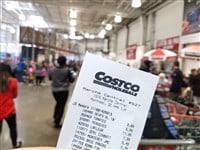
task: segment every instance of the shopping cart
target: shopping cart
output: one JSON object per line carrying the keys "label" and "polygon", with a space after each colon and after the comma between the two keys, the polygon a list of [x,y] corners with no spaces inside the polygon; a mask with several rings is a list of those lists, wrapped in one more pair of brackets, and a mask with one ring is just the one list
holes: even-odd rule
{"label": "shopping cart", "polygon": [[189,107],[174,101],[169,99],[167,99],[167,104],[170,115],[172,120],[176,125],[179,131],[179,133],[182,138],[189,139],[193,139],[197,142],[196,143],[200,144],[200,109],[198,108],[193,107]]}

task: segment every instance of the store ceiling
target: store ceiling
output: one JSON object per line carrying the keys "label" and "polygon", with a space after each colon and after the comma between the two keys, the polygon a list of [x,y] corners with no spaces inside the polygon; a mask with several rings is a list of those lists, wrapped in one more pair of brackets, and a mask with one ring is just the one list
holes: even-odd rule
{"label": "store ceiling", "polygon": [[[113,25],[113,29],[107,33],[108,35],[119,30],[123,26],[131,22],[135,19],[142,14],[145,14],[150,11],[168,2],[173,0],[142,0],[142,8],[136,8],[131,7],[131,0],[17,0],[13,1],[7,0],[1,0],[3,8],[2,11],[2,19],[4,23],[17,24],[22,24],[23,22],[19,20],[19,14],[25,14],[26,20],[32,15],[38,16],[42,16],[45,21],[50,29],[56,29],[58,32],[67,33],[69,32],[70,22],[69,11],[74,8],[77,12],[77,24],[76,29],[77,33],[81,34],[88,33],[97,35],[100,31],[100,30],[106,26],[102,22],[106,23],[110,23]],[[122,23],[114,23],[114,17],[118,12],[122,17]],[[14,1],[14,9],[8,7],[11,2],[12,6]],[[36,25],[40,23],[36,21]]]}

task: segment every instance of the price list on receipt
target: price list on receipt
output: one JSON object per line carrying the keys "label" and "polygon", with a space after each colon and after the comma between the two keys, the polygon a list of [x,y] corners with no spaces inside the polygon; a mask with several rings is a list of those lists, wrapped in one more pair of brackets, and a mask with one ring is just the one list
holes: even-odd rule
{"label": "price list on receipt", "polygon": [[118,149],[127,150],[129,149],[136,150],[140,141],[146,119],[154,93],[155,89],[157,85],[158,77],[149,73],[144,72],[137,69],[131,68],[89,53],[87,53],[84,59],[75,88],[72,95],[62,129],[58,140],[57,147],[58,150],[87,150]]}

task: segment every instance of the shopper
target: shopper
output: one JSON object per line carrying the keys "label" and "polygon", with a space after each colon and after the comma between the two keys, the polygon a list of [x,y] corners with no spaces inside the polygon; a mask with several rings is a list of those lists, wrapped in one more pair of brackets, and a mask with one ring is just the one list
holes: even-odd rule
{"label": "shopper", "polygon": [[45,65],[42,65],[42,82],[44,86],[46,83],[47,70]]}
{"label": "shopper", "polygon": [[165,97],[168,96],[169,88],[169,82],[167,78],[166,77],[165,73],[160,73],[159,76],[159,81],[158,82],[156,91],[157,93],[158,94]]}
{"label": "shopper", "polygon": [[35,73],[36,81],[36,86],[41,86],[42,81],[43,79],[42,70],[42,66],[41,66],[37,64],[36,67]]}
{"label": "shopper", "polygon": [[57,60],[58,66],[51,70],[50,69],[49,75],[49,79],[52,80],[52,90],[53,96],[56,102],[53,118],[54,118],[54,127],[57,128],[61,128],[61,124],[60,124],[62,116],[63,116],[65,106],[68,96],[70,83],[74,81],[74,78],[72,74],[68,68],[66,66],[66,59],[64,56],[60,56]]}
{"label": "shopper", "polygon": [[12,142],[13,148],[18,148],[22,146],[22,142],[17,142],[17,129],[16,116],[16,112],[14,102],[14,98],[16,98],[18,93],[17,81],[16,79],[11,77],[10,72],[9,74],[10,66],[7,64],[1,63],[0,66],[0,135],[1,133],[3,120],[7,120],[6,121],[8,124],[10,131],[10,135]]}
{"label": "shopper", "polygon": [[147,60],[145,60],[141,65],[140,70],[147,72],[151,72],[150,68],[151,66],[151,61]]}
{"label": "shopper", "polygon": [[12,72],[14,68],[12,58],[10,53],[8,53],[7,52],[6,57],[4,61],[6,64],[10,65]]}
{"label": "shopper", "polygon": [[189,82],[188,80],[189,84],[190,85],[191,85],[193,81],[193,80],[197,73],[197,69],[194,68],[190,70],[189,79],[188,78]]}
{"label": "shopper", "polygon": [[23,60],[24,59],[19,59],[21,60],[17,63],[16,70],[16,76],[19,82],[24,82],[23,76],[24,74],[24,69],[26,69],[26,65]]}
{"label": "shopper", "polygon": [[29,86],[33,85],[35,77],[35,71],[32,65],[29,65],[28,70],[29,82]]}
{"label": "shopper", "polygon": [[171,78],[172,82],[171,80],[170,93],[170,99],[175,100],[175,101],[179,99],[177,98],[181,95],[181,91],[183,84],[183,76],[182,72],[179,68],[179,62],[177,61],[175,61],[173,67],[173,69],[171,74]]}
{"label": "shopper", "polygon": [[194,77],[191,83],[191,85],[193,92],[193,98],[195,106],[198,106],[196,107],[200,108],[200,67],[197,71],[197,73]]}

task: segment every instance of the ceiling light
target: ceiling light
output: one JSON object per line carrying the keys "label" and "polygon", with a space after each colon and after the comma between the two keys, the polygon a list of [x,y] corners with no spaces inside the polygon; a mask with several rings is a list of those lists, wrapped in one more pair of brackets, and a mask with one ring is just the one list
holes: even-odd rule
{"label": "ceiling light", "polygon": [[75,36],[75,31],[70,31],[70,37],[73,36]]}
{"label": "ceiling light", "polygon": [[66,39],[68,39],[70,37],[66,34],[65,34],[62,36]]}
{"label": "ceiling light", "polygon": [[5,1],[5,6],[6,10],[10,10],[15,11],[15,9],[19,9],[19,3],[15,1]]}
{"label": "ceiling light", "polygon": [[112,30],[112,24],[106,24],[105,29],[108,30]]}
{"label": "ceiling light", "polygon": [[74,30],[70,30],[69,37],[70,39],[74,39],[76,35]]}
{"label": "ceiling light", "polygon": [[70,18],[77,18],[77,12],[75,10],[71,10],[70,13]]}
{"label": "ceiling light", "polygon": [[23,22],[23,24],[28,26],[40,28],[48,28],[48,25],[45,21],[42,16],[37,16],[31,15],[33,16],[30,16],[28,21]]}
{"label": "ceiling light", "polygon": [[76,38],[75,34],[71,34],[70,32],[69,38],[71,39],[75,39]]}
{"label": "ceiling light", "polygon": [[106,30],[104,29],[103,29],[99,32],[103,35],[107,34],[106,33]]}
{"label": "ceiling light", "polygon": [[6,30],[7,25],[6,24],[2,24],[1,27],[2,30]]}
{"label": "ceiling light", "polygon": [[8,44],[6,43],[0,43],[0,45],[4,46]]}
{"label": "ceiling light", "polygon": [[11,26],[9,30],[11,34],[13,34],[17,31],[12,27]]}
{"label": "ceiling light", "polygon": [[122,19],[120,15],[116,15],[114,19],[114,22],[119,23],[123,20]]}
{"label": "ceiling light", "polygon": [[95,37],[92,33],[89,37],[90,39],[94,39]]}
{"label": "ceiling light", "polygon": [[77,41],[78,40],[82,40],[83,38],[83,36],[76,36]]}
{"label": "ceiling light", "polygon": [[75,32],[76,30],[77,29],[73,26],[71,27],[70,28],[70,32]]}
{"label": "ceiling light", "polygon": [[85,38],[89,38],[90,37],[89,33],[85,33],[84,37],[85,35]]}
{"label": "ceiling light", "polygon": [[103,34],[99,33],[98,36],[100,38],[104,38],[106,36]]}
{"label": "ceiling light", "polygon": [[132,0],[132,5],[131,6],[135,8],[137,8],[141,7],[141,0]]}
{"label": "ceiling light", "polygon": [[102,25],[105,25],[105,21],[102,21]]}
{"label": "ceiling light", "polygon": [[21,14],[18,15],[20,16],[18,16],[21,21],[24,21],[26,19],[25,15]]}
{"label": "ceiling light", "polygon": [[76,26],[77,24],[76,20],[74,19],[73,18],[70,22],[71,27],[72,26]]}
{"label": "ceiling light", "polygon": [[24,46],[28,47],[32,47],[32,45],[30,44],[25,44]]}
{"label": "ceiling light", "polygon": [[106,31],[107,30],[103,29],[99,32],[98,37],[103,38],[105,37]]}

